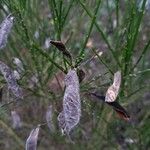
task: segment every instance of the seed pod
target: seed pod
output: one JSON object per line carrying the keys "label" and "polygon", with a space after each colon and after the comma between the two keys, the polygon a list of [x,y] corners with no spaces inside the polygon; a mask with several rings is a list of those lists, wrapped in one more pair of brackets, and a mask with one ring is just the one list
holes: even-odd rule
{"label": "seed pod", "polygon": [[37,148],[37,143],[39,131],[40,127],[39,126],[31,131],[29,136],[26,141],[26,150],[36,150]]}
{"label": "seed pod", "polygon": [[55,132],[55,129],[53,121],[53,114],[52,105],[50,105],[47,110],[46,115],[46,121],[49,128],[52,133]]}
{"label": "seed pod", "polygon": [[57,47],[57,49],[61,51],[63,54],[64,55],[71,59],[72,59],[72,57],[69,51],[68,52],[65,46],[61,41],[55,41],[51,40],[50,43]]}
{"label": "seed pod", "polygon": [[64,111],[60,112],[57,119],[58,119],[59,126],[61,129],[62,134],[64,134],[64,130],[66,125],[65,122],[64,113],[62,112]]}
{"label": "seed pod", "polygon": [[14,129],[18,129],[18,128],[22,127],[22,123],[19,115],[15,110],[13,111],[11,111],[12,123],[12,125]]}
{"label": "seed pod", "polygon": [[116,101],[114,102],[109,103],[107,104],[111,105],[116,112],[119,116],[121,118],[127,121],[131,120],[130,119],[130,117],[126,110],[117,102]]}
{"label": "seed pod", "polygon": [[119,71],[115,73],[114,76],[114,80],[113,84],[109,87],[106,93],[105,102],[114,102],[116,99],[118,95],[121,83],[121,72]]}
{"label": "seed pod", "polygon": [[21,60],[19,58],[15,57],[13,58],[13,62],[17,67],[17,71],[20,73],[22,73],[24,70],[23,64]]}
{"label": "seed pod", "polygon": [[[119,116],[120,117],[125,120],[128,121],[130,120],[130,117],[126,110],[119,104],[120,103],[116,101],[114,102],[105,102],[112,107],[116,112]],[[104,103],[105,101],[105,96],[102,96],[95,93],[89,93],[89,94],[94,96],[103,101]]]}
{"label": "seed pod", "polygon": [[12,71],[14,72],[15,79],[18,80],[21,78],[20,75],[17,70]]}
{"label": "seed pod", "polygon": [[8,87],[17,98],[23,98],[23,92],[21,87],[20,89],[20,86],[18,84],[14,75],[14,73],[7,65],[0,61],[0,71],[1,73],[4,77],[8,85]]}
{"label": "seed pod", "polygon": [[81,105],[79,91],[79,82],[77,74],[75,70],[73,69],[74,70],[69,70],[69,71],[65,78],[65,83],[66,87],[64,96],[63,101],[63,110],[59,115],[58,117],[59,125],[63,132],[69,135],[70,131],[77,125],[80,119],[81,113]]}
{"label": "seed pod", "polygon": [[5,47],[7,43],[7,39],[10,32],[11,32],[11,27],[12,29],[14,17],[12,15],[8,15],[3,21],[0,25],[0,49],[4,48]]}
{"label": "seed pod", "polygon": [[121,83],[121,73],[122,72],[118,71],[114,74],[114,81],[113,85],[118,89],[116,90],[119,90]]}
{"label": "seed pod", "polygon": [[85,72],[81,69],[80,68],[77,72],[78,77],[79,79],[79,83],[80,83],[84,80],[85,76]]}

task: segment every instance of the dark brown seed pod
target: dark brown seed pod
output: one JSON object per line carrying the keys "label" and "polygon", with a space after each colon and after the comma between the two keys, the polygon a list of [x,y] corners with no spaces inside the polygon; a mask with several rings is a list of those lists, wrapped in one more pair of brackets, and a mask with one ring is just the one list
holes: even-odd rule
{"label": "dark brown seed pod", "polygon": [[114,102],[105,102],[105,96],[102,96],[95,93],[90,93],[90,95],[92,95],[96,97],[100,100],[101,100],[106,103],[112,107],[113,107],[113,108],[119,116],[120,117],[125,120],[128,121],[130,120],[130,117],[126,110],[116,101]]}
{"label": "dark brown seed pod", "polygon": [[85,76],[85,72],[81,69],[79,69],[78,68],[77,73],[79,79],[79,83],[80,83],[84,80]]}
{"label": "dark brown seed pod", "polygon": [[107,104],[113,107],[113,108],[120,117],[125,120],[128,121],[130,120],[130,117],[126,110],[117,102],[115,101],[116,102],[112,102],[108,103],[107,101]]}
{"label": "dark brown seed pod", "polygon": [[69,58],[72,59],[72,57],[70,53],[66,48],[64,44],[60,41],[55,41],[51,40],[50,43],[55,46],[57,46],[55,47],[63,53],[63,55],[64,55]]}

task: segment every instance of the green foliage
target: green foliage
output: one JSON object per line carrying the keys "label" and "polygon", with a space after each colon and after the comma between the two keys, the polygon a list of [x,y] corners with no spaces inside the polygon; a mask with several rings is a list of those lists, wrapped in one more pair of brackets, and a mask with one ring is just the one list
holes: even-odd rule
{"label": "green foliage", "polygon": [[[4,133],[8,136],[0,136],[0,149],[20,149],[32,128],[38,124],[45,123],[45,115],[48,105],[53,105],[54,109],[54,121],[57,128],[57,114],[61,111],[64,88],[63,82],[64,76],[71,67],[82,68],[86,74],[84,81],[80,84],[82,105],[82,117],[79,125],[72,134],[71,137],[75,144],[68,142],[68,138],[62,135],[59,131],[53,134],[50,133],[47,126],[43,126],[41,135],[39,139],[38,149],[45,150],[48,146],[52,149],[136,149],[147,149],[149,145],[149,124],[150,126],[148,108],[150,104],[149,102],[150,78],[150,41],[149,36],[150,32],[149,23],[150,25],[149,10],[144,9],[148,0],[143,0],[141,6],[138,5],[138,0],[127,0],[125,1],[115,0],[30,0],[0,0],[0,23],[10,12],[15,18],[14,27],[8,39],[7,46],[0,51],[0,60],[4,62],[14,70],[18,67],[12,63],[14,57],[19,58],[23,64],[24,70],[21,74],[21,79],[17,82],[24,88],[25,94],[25,99],[17,101],[10,93],[7,102],[4,96],[0,103],[0,132]],[[128,111],[132,118],[131,122],[126,122],[117,117],[114,111],[109,107],[87,95],[87,92],[95,90],[104,95],[107,89],[112,82],[113,74],[119,70],[122,72],[122,84],[118,100]],[[61,40],[71,54],[73,59],[70,64],[63,54],[52,45],[46,43],[51,40]],[[23,127],[19,131],[12,129],[10,113],[11,110],[18,110],[24,123]],[[11,134],[10,147],[6,148],[4,141],[8,139]],[[32,77],[38,78],[31,88],[29,83]],[[0,87],[4,87],[5,83],[1,75],[1,80]]]}

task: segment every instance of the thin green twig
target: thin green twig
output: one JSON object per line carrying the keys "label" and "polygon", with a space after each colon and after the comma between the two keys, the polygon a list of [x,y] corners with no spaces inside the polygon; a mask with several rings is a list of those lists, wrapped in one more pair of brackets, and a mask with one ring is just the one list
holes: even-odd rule
{"label": "thin green twig", "polygon": [[108,70],[113,76],[114,73],[113,72],[107,64],[98,54],[95,49],[92,49],[95,54],[102,63]]}
{"label": "thin green twig", "polygon": [[[97,7],[95,9],[93,17],[92,16],[91,22],[87,35],[85,39],[82,47],[78,57],[76,61],[75,67],[77,67],[79,63],[83,60],[85,51],[85,48],[91,33],[94,25],[94,23],[96,19],[97,14],[101,3],[101,0],[99,0],[97,4]],[[82,3],[81,0],[78,1],[81,3]]]}
{"label": "thin green twig", "polygon": [[115,0],[116,8],[116,17],[117,25],[117,29],[119,26],[119,0]]}
{"label": "thin green twig", "polygon": [[54,61],[53,60],[48,54],[39,48],[39,47],[34,44],[31,46],[36,50],[43,56],[46,58],[53,64],[62,71],[66,74],[68,72],[66,70]]}
{"label": "thin green twig", "polygon": [[[108,40],[106,36],[102,30],[99,25],[96,21],[95,19],[94,22],[94,23],[98,31],[98,33],[99,31],[101,35],[106,44],[107,44],[108,48],[113,56],[119,67],[121,67],[120,63],[118,59],[115,54],[115,53]],[[93,16],[89,8],[86,6],[85,5],[81,0],[79,0],[79,2],[90,18],[93,18]]]}
{"label": "thin green twig", "polygon": [[131,70],[135,70],[134,69],[138,64],[141,60],[149,48],[150,46],[150,39],[147,44],[145,46],[139,58]]}
{"label": "thin green twig", "polygon": [[6,123],[1,120],[0,119],[0,124],[1,128],[4,128],[7,132],[7,133],[13,137],[19,145],[18,146],[18,147],[23,148],[24,148],[24,143],[22,141],[15,133]]}

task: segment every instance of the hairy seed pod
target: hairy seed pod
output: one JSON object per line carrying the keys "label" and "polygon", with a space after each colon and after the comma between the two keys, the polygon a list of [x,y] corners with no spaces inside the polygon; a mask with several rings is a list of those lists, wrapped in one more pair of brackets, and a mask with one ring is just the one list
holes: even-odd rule
{"label": "hairy seed pod", "polygon": [[26,150],[36,150],[37,148],[37,143],[39,132],[40,127],[38,125],[38,127],[34,129],[31,131],[29,136],[26,141]]}
{"label": "hairy seed pod", "polygon": [[12,123],[13,128],[16,129],[21,128],[22,127],[22,123],[19,115],[15,110],[13,111],[11,111]]}
{"label": "hairy seed pod", "polygon": [[21,73],[24,71],[23,63],[22,62],[19,58],[15,57],[13,59],[13,63],[16,65],[17,69],[18,72]]}
{"label": "hairy seed pod", "polygon": [[59,125],[63,132],[69,135],[70,132],[79,122],[81,114],[81,105],[79,91],[79,80],[75,69],[71,70],[69,70],[69,71],[65,78],[65,83],[66,87],[63,100],[63,110],[59,115],[58,117]]}
{"label": "hairy seed pod", "polygon": [[19,72],[16,70],[12,71],[14,72],[15,79],[18,80],[21,78]]}
{"label": "hairy seed pod", "polygon": [[5,64],[1,61],[0,62],[0,71],[1,73],[4,77],[8,85],[8,87],[17,98],[23,98],[23,93],[22,89],[18,84],[15,77],[14,72]]}
{"label": "hairy seed pod", "polygon": [[0,49],[4,48],[5,47],[7,43],[7,39],[10,32],[11,32],[11,27],[12,29],[14,17],[12,15],[8,15],[3,21],[0,25]]}
{"label": "hairy seed pod", "polygon": [[113,84],[109,87],[106,93],[105,102],[114,102],[116,99],[118,95],[121,83],[121,72],[119,71],[115,73],[114,76],[114,80]]}
{"label": "hairy seed pod", "polygon": [[61,129],[62,134],[64,134],[64,130],[66,125],[65,122],[64,113],[62,112],[64,111],[60,112],[57,119],[58,119],[60,129]]}
{"label": "hairy seed pod", "polygon": [[52,105],[50,105],[47,110],[46,115],[46,121],[49,128],[52,133],[55,132],[55,129],[53,121],[53,110]]}
{"label": "hairy seed pod", "polygon": [[122,72],[118,71],[114,74],[114,80],[113,85],[119,90],[121,83],[121,73]]}

